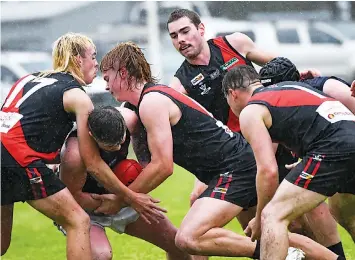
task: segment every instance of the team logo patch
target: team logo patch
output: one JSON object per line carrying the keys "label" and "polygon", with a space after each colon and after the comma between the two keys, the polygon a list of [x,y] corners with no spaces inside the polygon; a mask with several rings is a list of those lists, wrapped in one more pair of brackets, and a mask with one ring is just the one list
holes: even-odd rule
{"label": "team logo patch", "polygon": [[202,73],[199,74],[191,80],[192,85],[194,85],[194,86],[201,82],[203,79],[204,81],[204,77]]}
{"label": "team logo patch", "polygon": [[213,191],[213,192],[218,193],[223,193],[223,194],[227,193],[227,190],[229,189],[219,187],[215,187]]}
{"label": "team logo patch", "polygon": [[208,94],[211,89],[211,87],[208,87],[207,89],[206,84],[202,84],[202,85],[198,87],[202,90],[201,95],[203,95]]}
{"label": "team logo patch", "polygon": [[313,178],[314,176],[303,171],[302,172],[300,176],[300,178],[307,180],[309,180]]}
{"label": "team logo patch", "polygon": [[220,68],[223,70],[226,70],[231,67],[239,61],[239,59],[238,59],[234,57],[234,58],[231,59],[222,65],[221,66]]}

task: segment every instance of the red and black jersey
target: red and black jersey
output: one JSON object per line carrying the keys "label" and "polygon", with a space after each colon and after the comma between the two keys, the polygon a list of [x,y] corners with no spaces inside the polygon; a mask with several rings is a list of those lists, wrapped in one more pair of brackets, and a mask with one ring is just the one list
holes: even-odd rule
{"label": "red and black jersey", "polygon": [[190,97],[194,99],[208,110],[217,119],[228,125],[229,128],[234,131],[240,131],[239,122],[236,117],[230,109],[222,92],[222,80],[227,71],[236,66],[241,65],[248,65],[253,66],[252,63],[231,46],[225,37],[217,37],[208,41],[208,45],[210,49],[211,57],[208,65],[194,65],[185,60],[177,71],[175,75],[178,78]]}
{"label": "red and black jersey", "polygon": [[65,73],[54,73],[47,76],[38,78],[38,74],[30,74],[18,80],[11,89],[1,109],[1,142],[20,165],[24,167],[36,160],[42,159],[46,161],[54,160],[63,144],[66,137],[72,128],[75,120],[75,115],[65,112],[63,102],[63,95],[65,91],[75,88],[83,89],[75,78],[69,74]]}
{"label": "red and black jersey", "polygon": [[[299,156],[303,156],[309,151],[316,149],[326,151],[327,154],[337,154],[337,143],[339,144],[348,138],[355,139],[355,116],[344,105],[316,89],[311,87],[307,84],[299,82],[283,82],[267,87],[262,87],[255,90],[247,105],[258,104],[265,105],[268,109],[272,117],[272,125],[268,130],[273,141],[285,145]],[[347,152],[355,152],[355,147],[349,146]],[[341,151],[344,152],[344,147]]]}
{"label": "red and black jersey", "polygon": [[255,167],[255,160],[250,146],[239,133],[234,133],[227,128],[222,122],[217,120],[203,107],[191,98],[173,89],[166,86],[148,83],[144,87],[138,106],[138,109],[145,94],[152,92],[157,92],[171,99],[178,107],[181,111],[182,115],[177,124],[171,127],[172,131],[173,145],[173,156],[174,162],[192,173],[200,180],[207,184],[214,176],[231,171],[238,171],[249,170]]}

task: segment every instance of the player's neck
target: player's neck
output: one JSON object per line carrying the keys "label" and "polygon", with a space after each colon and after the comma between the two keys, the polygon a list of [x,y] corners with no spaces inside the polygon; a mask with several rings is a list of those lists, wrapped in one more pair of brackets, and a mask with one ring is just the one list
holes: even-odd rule
{"label": "player's neck", "polygon": [[195,58],[191,59],[187,59],[187,60],[190,64],[197,65],[208,65],[210,61],[211,55],[210,49],[208,44],[207,41],[204,41],[202,50],[201,51]]}
{"label": "player's neck", "polygon": [[127,100],[128,102],[137,107],[141,96],[141,94],[143,90],[144,86],[147,82],[142,82],[144,83],[137,83],[134,87],[132,92],[130,96],[130,100]]}

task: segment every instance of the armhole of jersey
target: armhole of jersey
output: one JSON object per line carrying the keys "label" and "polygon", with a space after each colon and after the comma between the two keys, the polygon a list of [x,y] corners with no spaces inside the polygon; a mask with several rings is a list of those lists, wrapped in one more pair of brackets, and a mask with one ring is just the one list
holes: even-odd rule
{"label": "armhole of jersey", "polygon": [[222,38],[224,43],[225,43],[227,47],[238,55],[242,58],[243,58],[243,59],[247,65],[249,65],[253,67],[252,63],[245,57],[243,56],[245,55],[240,54],[229,42],[226,38],[226,36],[223,36]]}

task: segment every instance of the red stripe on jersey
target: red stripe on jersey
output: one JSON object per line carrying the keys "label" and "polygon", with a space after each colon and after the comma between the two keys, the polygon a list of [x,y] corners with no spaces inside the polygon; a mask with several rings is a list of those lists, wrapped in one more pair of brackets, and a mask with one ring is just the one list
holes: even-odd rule
{"label": "red stripe on jersey", "polygon": [[172,88],[165,86],[158,86],[151,87],[145,90],[144,90],[143,94],[145,94],[154,91],[160,91],[168,94],[174,98],[175,99],[196,110],[202,113],[212,117],[208,111],[202,106],[198,103],[184,94],[179,92]]}
{"label": "red stripe on jersey", "polygon": [[[308,172],[307,171],[310,166],[311,162],[312,162],[313,158],[309,158],[306,165],[303,170],[304,172]],[[301,176],[302,172],[299,177],[297,179],[294,184],[297,185],[299,184],[297,183],[299,183],[301,179]]]}
{"label": "red stripe on jersey", "polygon": [[265,101],[271,105],[271,106],[282,107],[305,106],[318,106],[325,101],[335,100],[331,98],[321,98],[305,91],[292,89],[283,89],[285,90],[280,90],[260,92],[252,96],[249,102],[256,101]]}
{"label": "red stripe on jersey", "polygon": [[41,192],[42,198],[48,197],[47,196],[47,195],[44,185],[42,177],[39,171],[35,168],[33,168],[34,171],[38,177],[41,177],[41,182],[39,183],[40,185]]}
{"label": "red stripe on jersey", "polygon": [[[313,178],[316,174],[320,166],[321,162],[322,161],[318,161],[313,171],[312,172],[312,173]],[[305,182],[304,186],[305,190],[309,185],[309,183],[310,183],[312,179],[309,179]]]}
{"label": "red stripe on jersey", "polygon": [[240,126],[239,119],[233,112],[230,108],[229,111],[228,120],[226,125],[227,125],[229,129],[235,132],[241,132]]}
{"label": "red stripe on jersey", "polygon": [[230,174],[227,181],[226,186],[225,184],[226,193],[224,193],[221,195],[221,199],[224,200],[225,198],[225,196],[228,191],[228,189],[232,180],[232,174]]}
{"label": "red stripe on jersey", "polygon": [[237,58],[238,60],[239,61],[232,65],[226,70],[228,71],[234,67],[238,65],[247,65],[246,61],[245,63],[245,58],[237,53],[232,49],[230,47],[224,40],[223,37],[218,37],[213,39],[213,43],[217,46],[218,46],[221,51],[224,62],[226,62],[232,59],[233,58]]}
{"label": "red stripe on jersey", "polygon": [[[217,184],[214,189],[219,187],[221,184],[223,180],[223,175],[221,176],[220,177],[217,183]],[[212,198],[214,198],[215,194],[215,192],[213,191],[210,196]]]}

